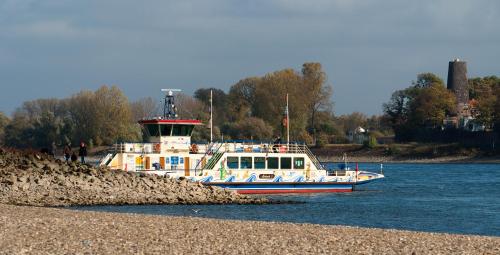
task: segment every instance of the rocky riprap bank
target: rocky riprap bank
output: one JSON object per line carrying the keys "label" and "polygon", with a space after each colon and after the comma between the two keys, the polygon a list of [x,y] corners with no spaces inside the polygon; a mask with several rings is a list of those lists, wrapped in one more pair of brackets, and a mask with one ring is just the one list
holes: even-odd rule
{"label": "rocky riprap bank", "polygon": [[0,203],[19,205],[46,206],[97,205],[148,204],[226,204],[230,203],[247,204],[260,204],[270,202],[266,199],[240,195],[232,191],[214,187],[208,187],[198,183],[194,183],[187,180],[177,180],[166,177],[113,170],[102,167],[98,168],[83,164],[67,163],[44,154],[9,150],[0,148]]}

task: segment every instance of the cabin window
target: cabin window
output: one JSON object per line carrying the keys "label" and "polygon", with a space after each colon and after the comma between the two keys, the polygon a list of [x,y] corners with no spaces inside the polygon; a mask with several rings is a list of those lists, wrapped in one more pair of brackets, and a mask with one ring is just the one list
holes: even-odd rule
{"label": "cabin window", "polygon": [[294,160],[294,169],[304,169],[304,158],[302,157],[295,157]]}
{"label": "cabin window", "polygon": [[185,125],[185,131],[184,129],[185,133],[185,136],[191,136],[192,132],[194,128],[194,125]]}
{"label": "cabin window", "polygon": [[145,126],[149,135],[152,136],[160,136],[159,131],[159,125],[157,124],[149,124],[145,125]]}
{"label": "cabin window", "polygon": [[254,160],[254,165],[255,169],[265,169],[265,157],[255,157]]}
{"label": "cabin window", "polygon": [[240,168],[241,169],[252,169],[252,158],[250,157],[241,157]]}
{"label": "cabin window", "polygon": [[194,127],[193,125],[173,125],[172,137],[173,136],[190,136]]}
{"label": "cabin window", "polygon": [[238,169],[239,162],[239,158],[237,157],[227,157],[227,167],[230,169]]}
{"label": "cabin window", "polygon": [[162,136],[169,136],[171,135],[172,125],[160,125],[160,132]]}
{"label": "cabin window", "polygon": [[281,169],[291,169],[292,167],[291,162],[291,158],[289,157],[282,157],[281,159],[281,163],[280,165]]}
{"label": "cabin window", "polygon": [[279,169],[279,159],[276,157],[268,157],[268,169]]}

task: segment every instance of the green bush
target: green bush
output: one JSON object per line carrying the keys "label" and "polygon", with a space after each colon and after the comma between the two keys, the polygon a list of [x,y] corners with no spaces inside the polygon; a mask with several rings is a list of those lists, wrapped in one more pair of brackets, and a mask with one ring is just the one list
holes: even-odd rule
{"label": "green bush", "polygon": [[372,149],[378,145],[376,144],[378,144],[375,136],[371,135],[370,135],[367,141],[364,141],[363,145],[364,147]]}
{"label": "green bush", "polygon": [[392,145],[389,145],[389,147],[387,147],[386,151],[387,155],[397,155],[401,154],[402,151],[400,147],[394,144],[390,144]]}
{"label": "green bush", "polygon": [[316,142],[316,146],[320,148],[325,147],[323,146],[327,145],[328,141],[328,135],[327,135],[323,133],[320,133],[322,134],[318,135]]}

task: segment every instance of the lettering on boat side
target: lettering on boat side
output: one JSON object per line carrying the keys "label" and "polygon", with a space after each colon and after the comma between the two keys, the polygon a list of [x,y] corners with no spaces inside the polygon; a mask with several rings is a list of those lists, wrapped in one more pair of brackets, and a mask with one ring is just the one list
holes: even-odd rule
{"label": "lettering on boat side", "polygon": [[261,179],[272,179],[276,176],[273,174],[260,174],[259,177]]}

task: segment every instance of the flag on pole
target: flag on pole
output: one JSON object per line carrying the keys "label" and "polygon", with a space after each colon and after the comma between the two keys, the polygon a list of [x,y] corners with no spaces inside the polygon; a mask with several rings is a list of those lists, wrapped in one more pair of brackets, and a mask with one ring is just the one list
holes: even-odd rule
{"label": "flag on pole", "polygon": [[283,113],[283,118],[282,123],[283,127],[287,127],[288,125],[288,105],[286,105]]}
{"label": "flag on pole", "polygon": [[358,174],[359,168],[358,167],[358,163],[356,163],[356,167],[355,172],[356,170],[355,174],[356,172],[356,182],[358,179]]}

